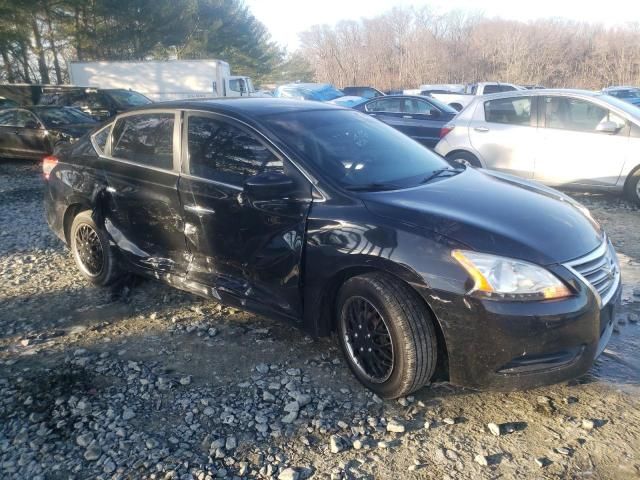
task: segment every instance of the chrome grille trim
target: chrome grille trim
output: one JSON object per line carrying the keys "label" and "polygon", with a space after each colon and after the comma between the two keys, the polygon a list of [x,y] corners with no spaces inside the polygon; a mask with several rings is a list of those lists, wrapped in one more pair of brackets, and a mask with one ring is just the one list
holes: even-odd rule
{"label": "chrome grille trim", "polygon": [[563,264],[568,269],[578,277],[595,295],[600,308],[608,303],[616,292],[621,280],[620,269],[616,253],[610,241],[605,237],[604,241],[597,249],[585,256]]}

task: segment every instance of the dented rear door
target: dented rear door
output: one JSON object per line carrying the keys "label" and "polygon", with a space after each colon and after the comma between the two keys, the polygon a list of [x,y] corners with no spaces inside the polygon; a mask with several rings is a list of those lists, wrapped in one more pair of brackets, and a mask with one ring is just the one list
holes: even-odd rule
{"label": "dented rear door", "polygon": [[137,267],[164,275],[185,276],[190,257],[186,247],[182,214],[177,188],[179,175],[178,160],[179,149],[174,149],[174,145],[179,145],[178,117],[174,111],[154,111],[126,114],[118,118],[113,127],[106,157],[100,160],[105,184],[101,193],[101,207],[105,228],[111,239],[118,247],[125,259]]}

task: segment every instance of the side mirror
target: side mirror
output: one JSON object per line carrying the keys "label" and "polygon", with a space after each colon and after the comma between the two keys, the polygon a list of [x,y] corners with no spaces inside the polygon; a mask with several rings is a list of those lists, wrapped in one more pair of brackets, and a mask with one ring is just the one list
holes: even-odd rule
{"label": "side mirror", "polygon": [[618,124],[612,121],[603,121],[597,125],[596,130],[597,131],[602,133],[613,134],[617,133],[621,128]]}
{"label": "side mirror", "polygon": [[291,178],[280,172],[264,172],[247,179],[244,184],[244,191],[249,198],[253,200],[275,200],[290,196],[296,191],[296,184]]}

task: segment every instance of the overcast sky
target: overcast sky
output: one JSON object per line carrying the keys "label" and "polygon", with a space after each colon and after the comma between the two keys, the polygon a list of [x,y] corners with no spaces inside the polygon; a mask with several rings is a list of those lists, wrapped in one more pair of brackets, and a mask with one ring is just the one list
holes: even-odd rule
{"label": "overcast sky", "polygon": [[605,2],[601,0],[537,0],[533,1],[507,0],[371,0],[245,0],[254,15],[267,26],[276,42],[292,51],[298,47],[298,34],[315,24],[334,24],[341,20],[349,19],[356,20],[362,17],[370,17],[386,12],[394,6],[421,6],[428,5],[439,12],[446,12],[453,9],[458,9],[483,13],[487,16],[527,21],[538,18],[559,17],[609,25],[623,24],[631,21],[640,22],[640,0],[619,0],[612,2]]}

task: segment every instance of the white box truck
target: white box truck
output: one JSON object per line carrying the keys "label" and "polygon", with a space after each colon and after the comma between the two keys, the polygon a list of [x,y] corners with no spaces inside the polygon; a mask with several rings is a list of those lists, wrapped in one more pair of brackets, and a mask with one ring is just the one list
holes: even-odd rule
{"label": "white box truck", "polygon": [[74,85],[107,89],[130,89],[138,92],[155,101],[163,101],[192,98],[251,96],[262,96],[255,91],[250,78],[243,76],[231,76],[229,63],[219,60],[204,60],[128,61],[69,62],[70,81]]}

